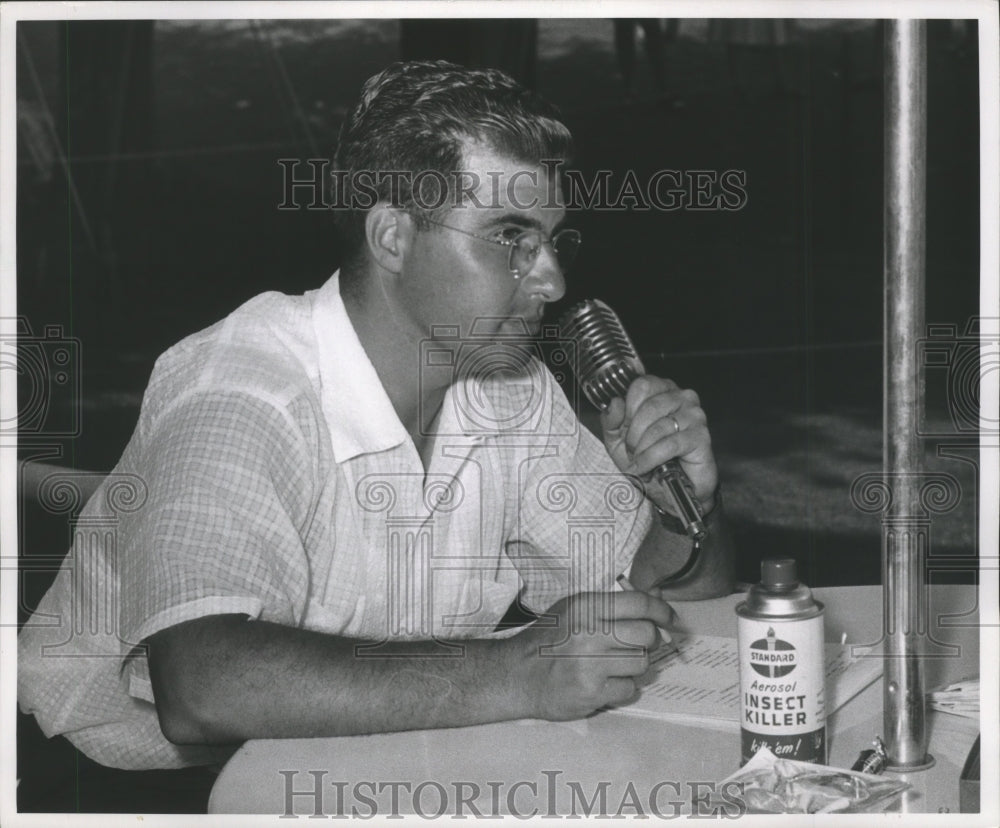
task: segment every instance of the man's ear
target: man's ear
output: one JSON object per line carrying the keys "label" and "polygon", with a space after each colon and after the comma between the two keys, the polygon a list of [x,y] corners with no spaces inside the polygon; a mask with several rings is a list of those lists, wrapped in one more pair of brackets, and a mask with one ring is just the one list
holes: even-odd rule
{"label": "man's ear", "polygon": [[365,225],[366,244],[373,259],[384,269],[392,273],[399,273],[409,247],[414,225],[410,216],[403,209],[395,208],[384,202],[379,202],[366,214]]}

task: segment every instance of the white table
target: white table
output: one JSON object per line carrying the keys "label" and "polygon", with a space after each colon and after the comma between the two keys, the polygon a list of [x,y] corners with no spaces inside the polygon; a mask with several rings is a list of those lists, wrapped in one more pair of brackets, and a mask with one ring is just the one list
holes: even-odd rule
{"label": "white table", "polygon": [[[380,816],[407,814],[473,817],[498,813],[585,815],[588,810],[668,817],[694,810],[707,815],[708,806],[698,804],[711,785],[739,769],[740,734],[605,713],[568,723],[525,721],[460,728],[367,736],[247,742],[224,767],[211,794],[209,813],[312,814],[369,816],[376,807]],[[937,761],[931,769],[903,777],[914,786],[891,810],[906,813],[958,812],[958,783],[961,767],[978,730],[978,723],[928,711],[930,751]],[[929,619],[936,640],[961,647],[959,654],[927,661],[925,672],[927,688],[979,672],[979,635],[976,593],[973,587],[939,586],[931,591]],[[845,632],[850,643],[873,644],[881,639],[881,586],[818,588],[814,594],[826,604],[826,640],[838,641]],[[878,680],[828,719],[829,765],[848,768],[876,735],[882,735],[882,680]],[[708,601],[675,604],[683,625],[693,633],[735,636],[735,606],[743,596],[733,595]],[[319,797],[292,792],[320,790]]]}

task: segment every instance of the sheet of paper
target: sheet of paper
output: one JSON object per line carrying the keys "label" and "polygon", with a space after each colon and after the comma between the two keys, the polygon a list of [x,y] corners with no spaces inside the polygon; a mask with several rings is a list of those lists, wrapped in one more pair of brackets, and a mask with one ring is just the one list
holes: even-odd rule
{"label": "sheet of paper", "polygon": [[969,677],[934,690],[927,695],[931,708],[935,710],[973,719],[978,719],[980,710],[980,682],[978,677]]}
{"label": "sheet of paper", "polygon": [[[676,721],[682,723],[735,731],[739,729],[739,684],[737,642],[735,638],[671,633],[678,651],[667,653],[663,647],[653,654],[654,663],[642,682],[640,698],[627,705],[607,709],[611,712]],[[826,669],[827,717],[882,674],[882,658],[865,658],[868,648],[826,644]]]}

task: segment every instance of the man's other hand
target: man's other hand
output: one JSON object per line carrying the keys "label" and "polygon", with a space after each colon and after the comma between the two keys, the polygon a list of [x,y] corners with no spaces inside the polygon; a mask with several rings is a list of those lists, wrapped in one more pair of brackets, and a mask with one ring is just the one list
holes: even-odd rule
{"label": "man's other hand", "polygon": [[658,645],[660,638],[657,627],[669,627],[675,619],[671,606],[659,598],[640,592],[619,593],[580,593],[557,602],[533,625],[518,636],[526,681],[523,686],[537,717],[552,720],[568,720],[585,716],[606,705],[626,703],[636,694],[636,681],[649,667],[649,653]]}
{"label": "man's other hand", "polygon": [[695,496],[706,512],[712,508],[718,477],[706,416],[694,391],[680,388],[671,380],[648,375],[635,379],[631,384],[624,399],[615,398],[601,416],[601,426],[606,449],[620,470],[648,481],[647,494],[661,509],[676,514],[673,499],[665,485],[650,480],[651,473],[668,460],[677,458],[694,487]]}

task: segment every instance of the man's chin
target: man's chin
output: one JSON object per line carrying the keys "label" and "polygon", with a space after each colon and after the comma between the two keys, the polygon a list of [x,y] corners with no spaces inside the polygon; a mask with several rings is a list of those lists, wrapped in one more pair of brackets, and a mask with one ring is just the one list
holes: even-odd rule
{"label": "man's chin", "polygon": [[482,378],[487,375],[525,376],[531,373],[530,367],[535,359],[541,359],[541,351],[533,337],[522,334],[520,336],[498,335],[494,338],[477,340],[474,349],[467,354],[467,358],[462,360],[462,368],[470,374],[474,374]]}

